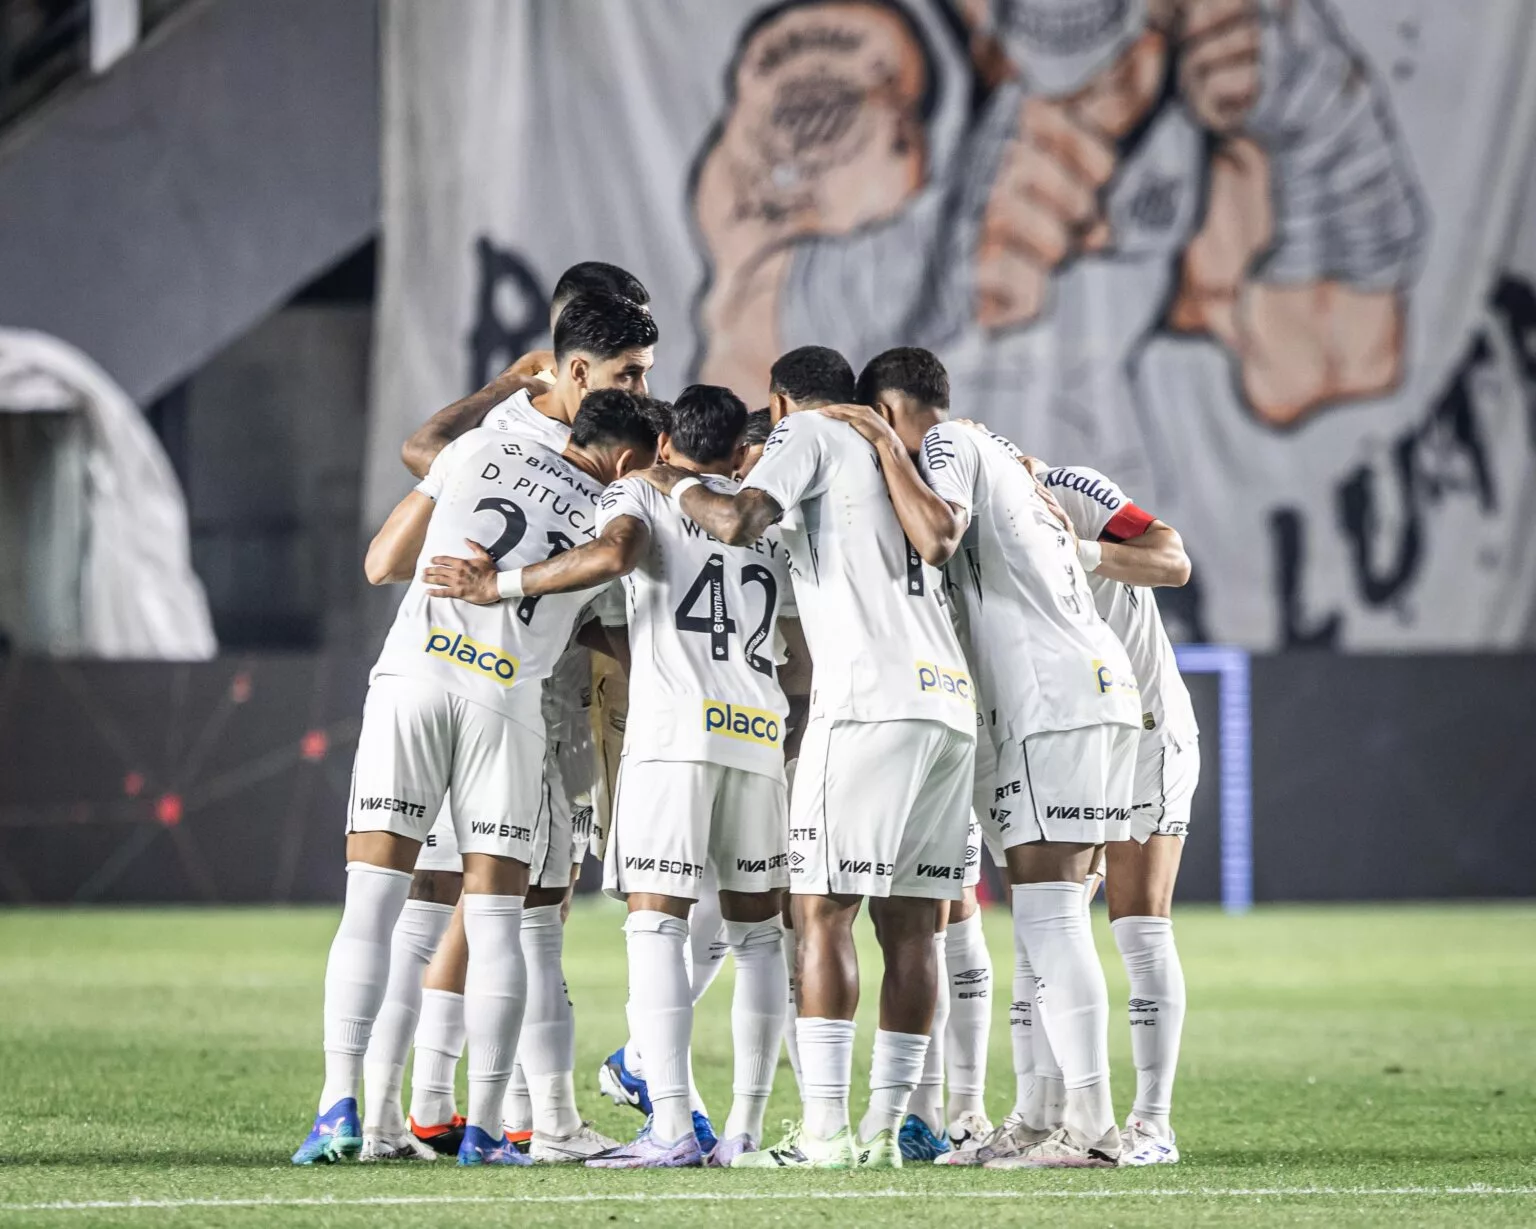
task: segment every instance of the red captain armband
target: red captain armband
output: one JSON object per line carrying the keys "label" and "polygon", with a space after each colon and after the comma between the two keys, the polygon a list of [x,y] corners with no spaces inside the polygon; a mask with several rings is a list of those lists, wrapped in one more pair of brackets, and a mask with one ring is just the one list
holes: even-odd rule
{"label": "red captain armband", "polygon": [[1156,520],[1154,516],[1133,503],[1127,502],[1111,518],[1100,533],[1100,538],[1120,542],[1137,537],[1145,533]]}

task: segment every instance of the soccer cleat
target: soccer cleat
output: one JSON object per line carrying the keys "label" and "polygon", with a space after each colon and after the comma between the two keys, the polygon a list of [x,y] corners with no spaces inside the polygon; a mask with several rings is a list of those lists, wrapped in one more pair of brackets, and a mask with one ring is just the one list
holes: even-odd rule
{"label": "soccer cleat", "polygon": [[947,1139],[934,1133],[920,1116],[909,1113],[901,1126],[898,1139],[900,1155],[905,1161],[933,1161],[951,1149]]}
{"label": "soccer cleat", "polygon": [[947,1134],[951,1149],[957,1151],[977,1144],[994,1130],[993,1125],[983,1112],[968,1111],[959,1115],[948,1125]]}
{"label": "soccer cleat", "polygon": [[1149,1165],[1176,1164],[1180,1162],[1180,1155],[1176,1142],[1176,1136],[1172,1132],[1165,1138],[1148,1129],[1139,1119],[1130,1118],[1121,1135],[1122,1147],[1119,1162],[1121,1167],[1137,1167]]}
{"label": "soccer cleat", "polygon": [[508,1128],[503,1123],[505,1138],[522,1152],[526,1154],[530,1153],[534,1133],[531,1129],[515,1130]]}
{"label": "soccer cleat", "polygon": [[396,1133],[365,1133],[358,1161],[366,1163],[388,1161],[436,1161],[439,1153],[407,1130]]}
{"label": "soccer cleat", "polygon": [[408,1118],[408,1128],[415,1137],[439,1155],[455,1156],[463,1139],[466,1123],[463,1116],[455,1114],[449,1123],[422,1126],[412,1118]]}
{"label": "soccer cleat", "polygon": [[667,1168],[702,1167],[706,1160],[694,1134],[690,1132],[673,1142],[659,1140],[653,1132],[653,1119],[648,1119],[633,1141],[585,1159],[585,1165],[591,1168],[614,1169]]}
{"label": "soccer cleat", "polygon": [[706,1167],[730,1168],[738,1156],[758,1151],[760,1146],[758,1142],[745,1133],[717,1142],[706,1158]]}
{"label": "soccer cleat", "polygon": [[[860,1170],[888,1170],[901,1168],[903,1164],[903,1149],[895,1134],[886,1129],[880,1131],[869,1141],[858,1140],[854,1146],[856,1168]],[[901,1133],[905,1136],[905,1123]]]}
{"label": "soccer cleat", "polygon": [[709,1118],[706,1114],[697,1110],[693,1110],[692,1117],[694,1132],[700,1151],[706,1155],[713,1150],[718,1141]]}
{"label": "soccer cleat", "polygon": [[936,1164],[968,1166],[981,1166],[993,1160],[1020,1155],[1023,1151],[1045,1139],[1049,1133],[1025,1126],[1021,1115],[1011,1114],[1001,1124],[986,1135],[972,1142],[969,1146],[946,1153],[936,1158]]}
{"label": "soccer cleat", "polygon": [[329,1164],[357,1156],[362,1147],[363,1140],[356,1098],[348,1097],[338,1101],[328,1109],[316,1115],[311,1131],[290,1160],[296,1165]]}
{"label": "soccer cleat", "polygon": [[457,1163],[461,1166],[531,1166],[534,1162],[503,1134],[499,1139],[480,1128],[468,1124],[464,1129],[464,1134],[457,1156]]}
{"label": "soccer cleat", "polygon": [[604,1061],[598,1071],[598,1083],[600,1091],[616,1104],[632,1107],[648,1117],[652,1114],[652,1107],[645,1078],[631,1072],[626,1065],[626,1047],[622,1046]]}
{"label": "soccer cleat", "polygon": [[1114,1128],[1094,1144],[1083,1144],[1064,1127],[1050,1134],[1047,1138],[1025,1149],[1016,1155],[996,1158],[984,1162],[984,1168],[991,1169],[1084,1168],[1116,1167],[1120,1161],[1121,1139],[1119,1128]]}
{"label": "soccer cleat", "polygon": [[801,1123],[785,1122],[785,1137],[773,1147],[739,1154],[731,1162],[731,1168],[811,1168],[835,1170],[853,1169],[855,1162],[851,1132],[847,1127],[841,1128],[835,1136],[825,1139],[808,1134]]}
{"label": "soccer cleat", "polygon": [[527,1150],[534,1162],[542,1164],[574,1163],[587,1160],[619,1147],[619,1142],[595,1131],[589,1122],[583,1122],[577,1131],[567,1136],[559,1136],[538,1131],[531,1132],[531,1145]]}

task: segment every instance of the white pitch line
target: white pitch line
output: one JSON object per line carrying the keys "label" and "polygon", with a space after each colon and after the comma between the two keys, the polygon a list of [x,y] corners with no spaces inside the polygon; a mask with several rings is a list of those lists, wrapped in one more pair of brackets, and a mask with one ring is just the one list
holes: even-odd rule
{"label": "white pitch line", "polygon": [[551,1204],[713,1202],[753,1202],[791,1198],[819,1200],[872,1199],[965,1199],[992,1200],[1069,1199],[1363,1197],[1440,1196],[1516,1197],[1536,1196],[1536,1186],[1502,1187],[1476,1185],[1461,1187],[1425,1187],[1166,1188],[1081,1190],[913,1191],[909,1190],[663,1193],[625,1192],[554,1195],[465,1196],[451,1195],[340,1197],[189,1198],[185,1199],[65,1201],[25,1203],[0,1203],[0,1212],[128,1210],[160,1210],[186,1208],[333,1207],[376,1207],[438,1205],[528,1205]]}

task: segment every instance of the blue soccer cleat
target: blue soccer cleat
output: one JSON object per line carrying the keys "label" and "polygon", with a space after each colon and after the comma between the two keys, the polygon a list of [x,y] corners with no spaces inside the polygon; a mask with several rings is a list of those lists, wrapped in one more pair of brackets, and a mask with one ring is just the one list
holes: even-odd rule
{"label": "blue soccer cleat", "polygon": [[630,1106],[648,1117],[653,1113],[645,1079],[631,1072],[626,1065],[626,1047],[622,1046],[604,1061],[599,1070],[598,1081],[600,1091],[616,1104]]}
{"label": "blue soccer cleat", "polygon": [[702,1112],[695,1110],[692,1114],[695,1138],[702,1153],[707,1157],[714,1149],[718,1141],[709,1118]]}
{"label": "blue soccer cleat", "polygon": [[950,1143],[943,1137],[935,1134],[921,1117],[909,1113],[902,1124],[899,1135],[899,1146],[902,1159],[910,1161],[934,1161],[940,1156],[950,1151]]}
{"label": "blue soccer cleat", "polygon": [[465,1127],[464,1134],[457,1156],[457,1164],[461,1166],[531,1166],[533,1162],[530,1156],[524,1153],[503,1132],[498,1138],[479,1128],[471,1125]]}
{"label": "blue soccer cleat", "polygon": [[328,1109],[316,1115],[311,1131],[291,1159],[294,1165],[330,1164],[357,1156],[362,1147],[363,1137],[356,1098],[348,1097],[338,1101]]}

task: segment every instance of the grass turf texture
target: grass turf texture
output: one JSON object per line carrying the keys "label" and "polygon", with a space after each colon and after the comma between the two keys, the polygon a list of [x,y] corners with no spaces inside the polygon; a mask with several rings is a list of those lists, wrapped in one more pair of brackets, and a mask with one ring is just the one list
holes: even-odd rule
{"label": "grass turf texture", "polygon": [[[283,1225],[679,1224],[714,1217],[733,1225],[1017,1224],[1025,1220],[1071,1225],[1533,1225],[1536,1212],[1536,907],[1270,908],[1237,920],[1194,907],[1180,913],[1178,934],[1191,1000],[1176,1107],[1183,1165],[1133,1171],[998,1173],[913,1165],[896,1174],[594,1173],[578,1168],[462,1172],[448,1163],[292,1169],[286,1159],[308,1128],[321,1075],[319,1010],[323,964],[337,913],[332,909],[0,911],[0,1062],[6,1093],[0,1124],[0,1224]],[[628,1137],[640,1118],[597,1097],[592,1076],[600,1059],[623,1039],[625,968],[619,910],[606,902],[582,902],[571,914],[565,962],[578,1020],[578,1082],[583,1110],[605,1133]],[[704,1001],[695,1035],[697,1079],[720,1124],[730,1099],[729,968]],[[1011,963],[1007,913],[992,911],[987,924],[996,970],[988,1109],[999,1119],[1012,1104],[1007,1011]],[[1121,967],[1100,911],[1095,923],[1111,985],[1115,1100],[1123,1115],[1132,1091]],[[856,1080],[867,1072],[877,961],[862,927],[866,976]],[[794,1081],[782,1063],[768,1121],[795,1112]],[[156,1207],[42,1207],[38,1204],[157,1201]]]}

